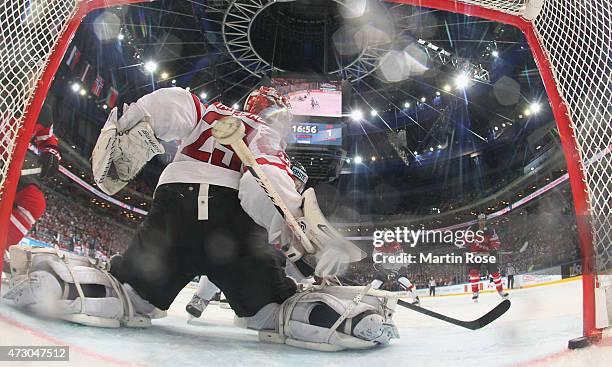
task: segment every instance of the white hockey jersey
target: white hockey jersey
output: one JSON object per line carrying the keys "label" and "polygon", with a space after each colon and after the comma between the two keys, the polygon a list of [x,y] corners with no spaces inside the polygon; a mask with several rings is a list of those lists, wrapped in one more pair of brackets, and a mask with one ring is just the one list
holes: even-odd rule
{"label": "white hockey jersey", "polygon": [[[173,183],[203,183],[239,189],[239,198],[244,209],[254,221],[268,230],[270,243],[275,244],[280,240],[280,233],[284,222],[263,190],[243,166],[240,160],[231,147],[220,144],[212,135],[212,128],[215,122],[224,116],[232,115],[242,120],[246,129],[244,140],[286,204],[295,216],[301,216],[301,196],[296,190],[293,182],[289,159],[286,154],[284,138],[287,127],[269,125],[258,116],[234,110],[220,103],[205,105],[194,95],[183,88],[163,88],[140,98],[135,104],[145,112],[158,139],[169,141],[179,140],[180,144],[173,160],[164,170],[159,179],[158,185]],[[117,122],[119,131],[123,131],[132,127],[137,121],[122,118]]]}

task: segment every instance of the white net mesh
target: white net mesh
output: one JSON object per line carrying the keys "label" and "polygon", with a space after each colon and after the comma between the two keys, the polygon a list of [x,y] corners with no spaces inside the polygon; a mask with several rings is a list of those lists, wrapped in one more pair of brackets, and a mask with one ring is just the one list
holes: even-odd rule
{"label": "white net mesh", "polygon": [[18,133],[24,121],[25,115],[38,81],[41,77],[45,67],[58,40],[76,10],[77,0],[1,0],[0,5],[0,198],[2,198],[8,169],[11,161],[18,137]]}
{"label": "white net mesh", "polygon": [[583,163],[587,183],[597,264],[599,272],[609,272],[612,267],[612,171],[612,85],[610,77],[612,73],[611,47],[612,43],[612,2],[607,0],[597,1],[569,0],[550,0],[545,2],[541,13],[535,22],[539,37],[550,58],[558,88],[567,104]]}
{"label": "white net mesh", "polygon": [[[581,158],[587,186],[595,255],[598,274],[611,274],[612,270],[612,81],[612,1],[606,0],[458,0],[462,2],[521,16],[528,5],[543,5],[541,12],[533,20],[535,30],[550,62],[557,87],[561,96],[566,103]],[[612,285],[609,281],[610,276],[599,276],[600,282],[607,289],[608,296],[612,293]],[[608,317],[612,318],[612,305],[608,305]]]}

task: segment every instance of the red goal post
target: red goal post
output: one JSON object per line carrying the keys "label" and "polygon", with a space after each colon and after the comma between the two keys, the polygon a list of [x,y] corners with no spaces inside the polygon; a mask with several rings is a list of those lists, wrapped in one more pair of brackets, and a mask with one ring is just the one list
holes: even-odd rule
{"label": "red goal post", "polygon": [[14,198],[24,158],[39,114],[49,89],[61,62],[74,35],[84,17],[93,10],[153,0],[2,0],[0,4],[0,253],[4,253]]}
{"label": "red goal post", "polygon": [[529,44],[543,80],[557,125],[566,159],[574,201],[581,249],[583,297],[583,337],[569,342],[571,348],[583,346],[608,334],[612,315],[612,213],[612,109],[612,87],[609,80],[612,70],[611,48],[612,40],[612,3],[607,0],[388,0],[395,3],[406,4],[470,15],[515,26],[523,32]]}

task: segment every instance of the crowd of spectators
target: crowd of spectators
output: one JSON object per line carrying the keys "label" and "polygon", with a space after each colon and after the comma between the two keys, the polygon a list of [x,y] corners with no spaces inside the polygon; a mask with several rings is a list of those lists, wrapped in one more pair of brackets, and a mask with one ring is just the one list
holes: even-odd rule
{"label": "crowd of spectators", "polygon": [[104,259],[126,248],[132,235],[133,231],[123,223],[119,223],[115,218],[103,215],[99,210],[89,203],[75,200],[64,196],[57,192],[52,192],[45,190],[45,196],[47,203],[46,211],[41,219],[34,226],[28,237],[77,253]]}
{"label": "crowd of spectators", "polygon": [[[577,235],[576,220],[568,186],[564,187],[542,196],[525,206],[492,220],[487,224],[498,234],[501,244],[498,259],[502,275],[510,263],[519,274],[548,268],[575,261],[579,258],[579,244]],[[407,265],[406,276],[419,288],[427,288],[431,276],[435,279],[438,286],[457,284],[468,281],[468,270],[466,264],[427,264],[420,263]],[[351,265],[346,276],[359,284],[365,284],[373,280],[377,273],[374,266],[372,257],[368,257],[359,263]],[[430,252],[434,248],[437,254],[453,253],[460,254],[467,250],[450,245],[432,244],[436,247],[420,248],[403,247],[406,253]],[[361,242],[364,249],[372,249],[372,242],[365,240]],[[424,225],[426,229],[438,228]],[[483,271],[482,276],[487,276]]]}

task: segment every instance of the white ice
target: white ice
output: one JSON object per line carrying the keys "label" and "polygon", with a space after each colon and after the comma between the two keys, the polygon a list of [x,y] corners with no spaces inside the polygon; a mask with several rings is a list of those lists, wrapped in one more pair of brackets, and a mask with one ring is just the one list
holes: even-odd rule
{"label": "white ice", "polygon": [[[3,301],[0,306],[0,345],[46,345],[59,344],[70,345],[72,365],[107,365],[111,364],[161,366],[314,366],[376,367],[383,366],[509,366],[524,365],[609,366],[612,359],[612,347],[598,347],[576,352],[567,350],[567,341],[581,334],[581,282],[573,281],[568,283],[511,291],[512,307],[504,316],[481,330],[472,331],[448,324],[399,307],[395,319],[402,337],[387,347],[366,351],[354,351],[327,353],[302,350],[285,345],[265,344],[258,341],[256,332],[233,327],[233,311],[211,304],[200,318],[189,322],[184,307],[195,290],[183,289],[172,306],[166,319],[155,320],[151,328],[143,330],[125,329],[99,329],[37,318],[11,306]],[[479,304],[473,304],[469,296],[452,296],[421,299],[424,307],[462,319],[475,319],[496,305],[500,300],[497,294],[482,294]]]}

